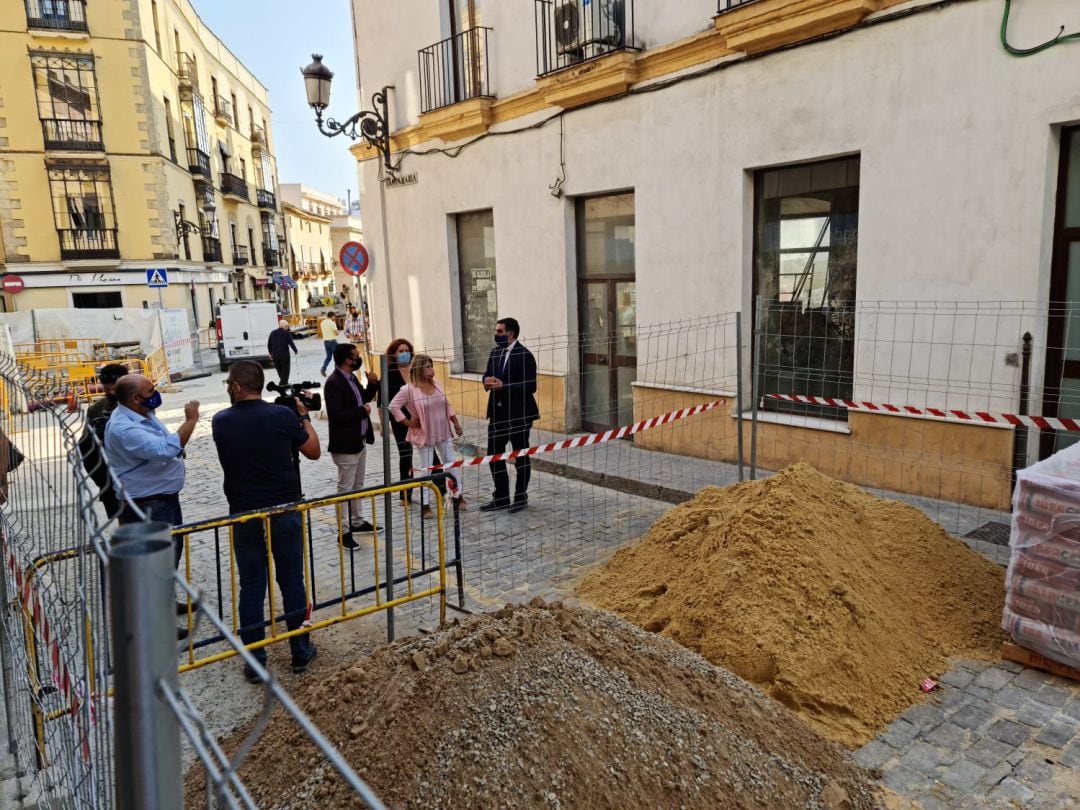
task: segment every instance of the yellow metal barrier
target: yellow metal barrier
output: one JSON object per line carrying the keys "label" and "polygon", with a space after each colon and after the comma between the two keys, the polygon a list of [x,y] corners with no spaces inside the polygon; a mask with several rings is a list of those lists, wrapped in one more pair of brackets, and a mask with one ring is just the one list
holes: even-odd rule
{"label": "yellow metal barrier", "polygon": [[[421,481],[314,499],[280,507],[186,525],[172,532],[183,539],[185,556],[185,578],[192,584],[192,535],[210,531],[228,530],[229,603],[233,632],[239,634],[240,628],[238,603],[239,589],[233,530],[237,525],[255,520],[262,521],[267,553],[267,577],[270,613],[267,638],[247,645],[246,649],[253,650],[350,620],[438,595],[440,625],[445,621],[447,584],[443,500],[433,481]],[[315,561],[309,558],[310,539],[308,515],[316,510],[333,508],[336,516],[334,537],[341,537],[343,512],[347,526],[349,502],[369,501],[374,529],[372,535],[373,585],[362,590],[350,590],[346,582],[347,551],[335,538],[338,558],[339,590],[334,599],[320,604],[315,597],[313,577]],[[438,509],[434,527],[437,539],[437,568],[431,571],[414,570],[413,531],[406,509],[403,534],[406,594],[387,600],[382,595],[383,585],[380,576],[380,554],[385,553],[378,517],[378,500],[389,494],[397,503],[396,494],[427,487]],[[274,586],[271,519],[278,516],[299,513],[302,519],[303,573],[309,615],[312,610],[338,605],[338,615],[305,624],[294,630],[279,631]],[[181,673],[236,656],[232,648],[199,658],[196,653],[208,640],[194,639],[193,606],[189,604],[187,615],[188,627],[187,662],[178,668]],[[435,573],[439,574],[437,586],[419,589],[414,584],[414,577]],[[350,609],[349,600],[367,594],[374,594],[374,603]],[[218,591],[218,610],[223,611],[223,595]]]}

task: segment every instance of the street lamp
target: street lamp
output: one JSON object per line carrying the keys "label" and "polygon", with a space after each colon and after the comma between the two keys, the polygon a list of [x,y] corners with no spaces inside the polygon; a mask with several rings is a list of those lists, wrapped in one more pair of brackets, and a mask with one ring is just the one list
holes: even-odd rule
{"label": "street lamp", "polygon": [[178,241],[183,237],[187,235],[199,234],[200,230],[199,226],[187,220],[183,219],[181,212],[178,210],[174,210],[174,217],[175,225]]}
{"label": "street lamp", "polygon": [[317,126],[321,133],[330,138],[344,133],[352,140],[362,139],[379,152],[387,172],[392,172],[395,167],[391,164],[390,137],[388,122],[387,93],[388,86],[372,96],[372,104],[375,110],[361,111],[341,123],[332,118],[327,118],[324,127],[323,112],[328,106],[333,72],[322,63],[322,55],[312,54],[313,63],[302,69],[308,103],[315,112]]}

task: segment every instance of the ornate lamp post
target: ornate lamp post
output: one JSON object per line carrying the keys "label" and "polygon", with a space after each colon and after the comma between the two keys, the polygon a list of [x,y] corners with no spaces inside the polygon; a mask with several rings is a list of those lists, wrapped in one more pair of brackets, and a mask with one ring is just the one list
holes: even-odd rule
{"label": "ornate lamp post", "polygon": [[380,153],[385,171],[392,172],[394,168],[391,162],[390,141],[390,132],[388,124],[387,86],[372,96],[374,110],[357,112],[341,123],[332,118],[327,118],[324,125],[323,112],[328,106],[333,72],[322,63],[322,55],[312,54],[313,62],[301,70],[304,79],[308,103],[315,112],[317,126],[320,132],[329,138],[344,134],[353,140],[362,139]]}

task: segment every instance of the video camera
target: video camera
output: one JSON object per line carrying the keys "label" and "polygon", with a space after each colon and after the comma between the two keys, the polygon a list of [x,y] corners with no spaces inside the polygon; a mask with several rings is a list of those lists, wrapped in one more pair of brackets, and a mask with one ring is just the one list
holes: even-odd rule
{"label": "video camera", "polygon": [[304,393],[308,389],[320,388],[319,382],[306,381],[281,385],[272,381],[266,384],[266,391],[276,392],[280,395],[274,400],[274,404],[283,405],[295,409],[295,401],[299,401],[310,411],[317,411],[321,409],[322,401],[319,393],[309,394]]}

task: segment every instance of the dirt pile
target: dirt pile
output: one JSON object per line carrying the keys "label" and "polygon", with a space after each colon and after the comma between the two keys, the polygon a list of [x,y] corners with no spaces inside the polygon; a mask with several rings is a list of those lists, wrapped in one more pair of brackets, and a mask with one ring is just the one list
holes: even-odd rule
{"label": "dirt pile", "polygon": [[[863,771],[848,761],[842,751],[751,686],[666,639],[646,633],[614,615],[535,601],[529,607],[508,607],[435,633],[383,647],[372,657],[330,673],[313,671],[293,696],[389,807],[465,808],[470,807],[614,808],[637,807],[814,807],[851,810],[876,806],[878,797]],[[352,806],[346,788],[285,716],[276,714],[240,772],[259,807],[320,808]],[[187,784],[187,807],[205,806],[201,773],[193,773]],[[225,746],[231,751],[239,744],[240,734]]]}
{"label": "dirt pile", "polygon": [[584,580],[580,591],[590,602],[615,611],[643,628],[666,635],[753,683],[798,713],[829,737],[851,747],[866,742],[920,696],[919,682],[948,668],[948,657],[996,658],[1003,636],[999,626],[1004,602],[1004,571],[973,552],[912,506],[875,497],[857,487],[832,480],[801,463],[769,479],[723,488],[710,487],[663,515],[639,543],[622,551]]}

